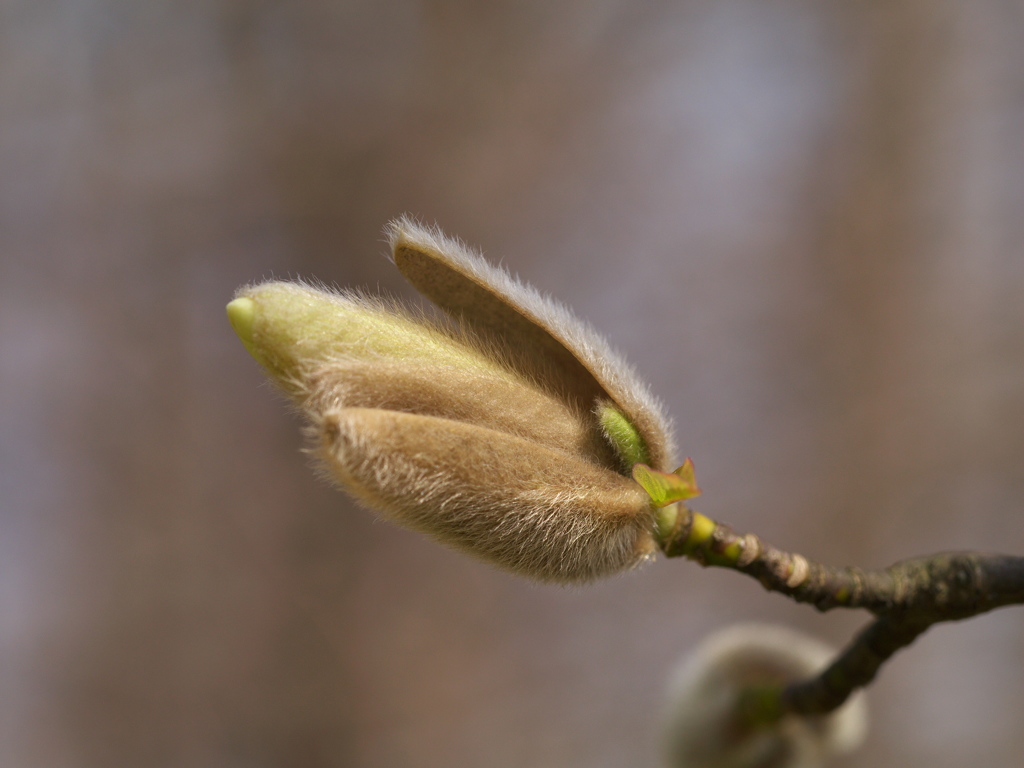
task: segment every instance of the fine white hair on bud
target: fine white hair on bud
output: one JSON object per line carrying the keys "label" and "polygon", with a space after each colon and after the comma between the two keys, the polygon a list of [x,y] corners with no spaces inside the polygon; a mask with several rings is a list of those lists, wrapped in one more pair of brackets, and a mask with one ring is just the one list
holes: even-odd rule
{"label": "fine white hair on bud", "polygon": [[828,758],[854,750],[863,742],[867,731],[867,710],[863,691],[855,694],[837,710],[826,715],[807,717],[788,716],[770,725],[747,723],[741,710],[744,693],[759,686],[785,684],[804,680],[822,671],[835,656],[834,649],[806,635],[783,626],[750,623],[731,626],[706,638],[681,661],[670,681],[665,720],[667,766],[679,768],[819,768]]}
{"label": "fine white hair on bud", "polygon": [[323,454],[335,474],[358,499],[387,516],[458,549],[480,556],[502,567],[546,582],[578,582],[608,575],[640,560],[651,552],[649,499],[638,485],[616,473],[536,442],[460,421],[380,409],[342,408],[325,413],[322,420]]}
{"label": "fine white hair on bud", "polygon": [[517,366],[591,410],[599,400],[614,403],[645,439],[650,464],[666,472],[673,468],[674,449],[669,422],[660,405],[634,370],[593,328],[575,316],[571,310],[489,262],[460,242],[444,236],[438,229],[424,226],[405,216],[388,225],[387,231],[397,267],[418,291],[452,316],[469,324],[478,334],[501,341]]}
{"label": "fine white hair on bud", "polygon": [[637,460],[667,472],[673,460],[669,427],[656,402],[630,368],[610,350],[602,338],[568,311],[444,235],[403,218],[387,227],[396,265],[417,289],[447,313],[449,319],[430,318],[392,302],[306,284],[274,281],[242,288],[228,307],[229,319],[247,349],[306,415],[314,454],[327,474],[363,503],[388,518],[511,571],[544,581],[571,583],[585,581],[631,568],[654,552],[654,514],[650,496],[629,475]]}

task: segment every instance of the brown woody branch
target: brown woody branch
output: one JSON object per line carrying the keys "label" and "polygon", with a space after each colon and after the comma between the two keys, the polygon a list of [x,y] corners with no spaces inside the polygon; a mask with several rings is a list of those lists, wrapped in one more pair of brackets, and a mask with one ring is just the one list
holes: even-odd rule
{"label": "brown woody branch", "polygon": [[680,505],[680,511],[659,542],[668,557],[684,556],[706,566],[728,567],[756,578],[769,591],[778,592],[823,611],[838,607],[867,609],[878,618],[860,633],[832,664],[817,677],[779,690],[779,700],[760,709],[774,718],[788,713],[801,715],[824,714],[840,706],[853,691],[871,682],[884,662],[935,623],[964,619],[1004,606],[1024,603],[1024,557],[972,552],[953,552],[901,561],[885,569],[872,571],[853,567],[835,568],[777,548],[752,534],[739,535],[730,526],[717,523]]}

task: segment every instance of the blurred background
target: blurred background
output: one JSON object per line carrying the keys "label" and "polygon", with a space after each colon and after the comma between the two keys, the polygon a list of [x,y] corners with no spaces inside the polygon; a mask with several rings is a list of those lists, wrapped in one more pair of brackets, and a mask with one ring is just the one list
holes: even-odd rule
{"label": "blurred background", "polygon": [[[901,558],[956,547],[1024,553],[1024,4],[1011,0],[877,0],[847,4],[799,0],[496,0],[203,0],[6,0],[0,4],[0,764],[17,768],[226,768],[657,767],[664,681],[678,657],[711,631],[741,620],[776,620],[841,646],[867,619],[862,613],[815,614],[735,574],[668,560],[584,590],[531,585],[379,521],[315,478],[302,454],[298,424],[230,331],[223,309],[237,285],[268,276],[304,276],[412,296],[384,255],[382,225],[404,211],[441,225],[591,320],[642,371],[675,419],[682,452],[694,458],[704,492],[696,509],[828,563],[881,567]],[[1015,765],[1024,751],[1024,610],[1008,609],[958,625],[938,626],[889,664],[871,690],[872,730],[867,745],[841,767]]]}

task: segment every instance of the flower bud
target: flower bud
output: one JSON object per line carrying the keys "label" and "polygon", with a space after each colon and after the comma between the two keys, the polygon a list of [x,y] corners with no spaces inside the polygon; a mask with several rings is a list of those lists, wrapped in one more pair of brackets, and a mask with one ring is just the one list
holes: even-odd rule
{"label": "flower bud", "polygon": [[707,638],[683,660],[671,679],[665,724],[667,765],[680,768],[810,768],[822,766],[828,757],[853,751],[864,741],[867,728],[867,711],[863,693],[857,693],[835,711],[826,715],[807,717],[788,716],[769,725],[751,723],[743,711],[744,694],[759,686],[782,685],[807,679],[824,669],[835,655],[835,651],[811,637],[779,625],[745,624],[729,627]]}
{"label": "flower bud", "polygon": [[598,335],[566,310],[445,236],[404,219],[388,226],[396,264],[413,285],[449,315],[449,321],[436,320],[381,300],[294,283],[271,282],[243,288],[227,307],[230,321],[248,350],[307,415],[314,454],[330,476],[363,503],[389,518],[509,570],[544,581],[579,582],[630,568],[654,552],[652,498],[628,475],[637,460],[663,471],[671,464],[672,448],[666,421],[644,386]]}

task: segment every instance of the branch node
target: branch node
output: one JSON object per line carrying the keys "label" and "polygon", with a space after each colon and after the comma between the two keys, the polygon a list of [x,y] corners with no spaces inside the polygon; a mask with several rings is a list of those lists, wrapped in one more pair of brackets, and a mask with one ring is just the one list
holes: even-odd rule
{"label": "branch node", "polygon": [[791,588],[797,588],[806,580],[809,574],[809,564],[806,558],[799,554],[793,554],[791,557],[791,570],[789,575],[786,579],[786,585]]}
{"label": "branch node", "polygon": [[761,548],[760,541],[756,535],[747,533],[740,541],[740,554],[736,562],[737,568],[745,568],[755,561],[761,553]]}

